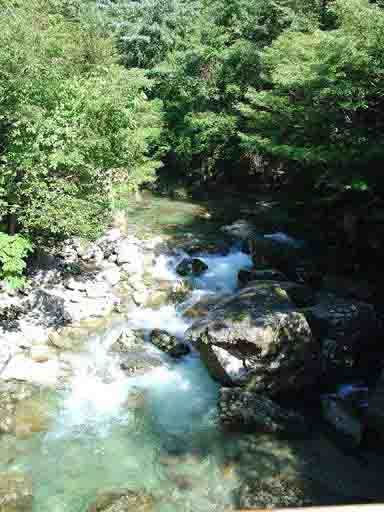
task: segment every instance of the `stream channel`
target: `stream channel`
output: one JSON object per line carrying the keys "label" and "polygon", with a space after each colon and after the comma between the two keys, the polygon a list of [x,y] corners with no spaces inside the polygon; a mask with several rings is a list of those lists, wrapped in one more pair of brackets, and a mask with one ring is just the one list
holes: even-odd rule
{"label": "stream channel", "polygon": [[[278,439],[264,434],[232,435],[222,433],[218,425],[216,405],[219,386],[210,378],[195,351],[179,360],[174,360],[156,350],[149,342],[149,333],[156,328],[165,330],[181,339],[193,320],[184,316],[184,311],[206,295],[232,292],[236,289],[238,270],[251,266],[251,258],[235,245],[225,254],[203,252],[197,255],[208,265],[208,272],[192,281],[192,289],[186,301],[178,304],[169,303],[157,309],[138,307],[125,316],[116,316],[108,326],[89,336],[82,351],[74,355],[76,371],[68,386],[47,396],[45,405],[50,409],[51,419],[49,430],[16,442],[16,456],[0,466],[1,470],[24,471],[31,475],[34,485],[34,512],[86,512],[100,490],[111,488],[127,488],[140,494],[153,497],[149,510],[161,512],[232,510],[238,506],[238,489],[259,494],[261,505],[293,505],[349,502],[370,495],[376,496],[379,487],[374,470],[364,467],[355,455],[338,450],[330,440],[320,435],[304,441]],[[140,223],[133,218],[131,229],[147,231],[146,235],[157,235],[166,232],[166,226],[179,226],[187,238],[196,235],[187,232],[197,208],[184,204],[158,198],[154,203],[143,204]],[[124,328],[142,329],[145,333],[148,355],[162,358],[162,364],[145,375],[129,377],[120,368],[120,355],[108,350]],[[156,279],[171,281],[181,280],[174,270],[184,254],[177,250],[172,254],[159,254],[151,271]],[[4,452],[6,440],[2,439],[0,449]],[[217,227],[210,227],[217,239]]]}

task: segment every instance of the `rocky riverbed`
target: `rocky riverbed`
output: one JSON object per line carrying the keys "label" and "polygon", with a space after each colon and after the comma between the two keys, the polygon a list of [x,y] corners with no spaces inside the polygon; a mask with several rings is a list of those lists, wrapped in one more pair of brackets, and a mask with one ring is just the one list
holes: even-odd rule
{"label": "rocky riverbed", "polygon": [[253,507],[364,502],[383,499],[379,467],[384,467],[382,429],[383,425],[382,318],[360,289],[330,285],[328,276],[323,276],[302,243],[282,233],[264,233],[246,220],[215,227],[215,238],[188,233],[176,240],[157,230],[152,235],[147,220],[151,205],[145,208],[145,237],[121,215],[118,223],[93,244],[76,239],[36,260],[29,275],[28,286],[21,294],[4,289],[0,297],[0,511],[79,512],[138,510],[143,511],[217,510]]}

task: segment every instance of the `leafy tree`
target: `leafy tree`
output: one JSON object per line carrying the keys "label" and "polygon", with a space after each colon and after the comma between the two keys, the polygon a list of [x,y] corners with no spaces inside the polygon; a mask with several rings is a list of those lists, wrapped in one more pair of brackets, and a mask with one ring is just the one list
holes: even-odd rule
{"label": "leafy tree", "polygon": [[336,0],[330,8],[338,20],[338,28],[326,31],[318,30],[308,33],[287,31],[280,36],[272,46],[264,51],[263,64],[270,86],[262,90],[251,89],[248,94],[248,102],[242,105],[241,110],[247,121],[247,127],[242,136],[243,146],[246,150],[270,154],[287,161],[295,161],[299,164],[317,169],[329,179],[346,183],[356,182],[358,174],[370,180],[371,165],[383,158],[384,99],[384,52],[384,11],[364,0]]}
{"label": "leafy tree", "polygon": [[57,1],[34,0],[26,5],[9,10],[0,20],[0,40],[3,50],[0,56],[0,108],[3,139],[1,158],[0,194],[2,219],[8,218],[9,230],[63,236],[76,234],[93,235],[102,225],[102,220],[108,212],[111,186],[115,180],[128,182],[133,189],[149,178],[158,165],[146,156],[149,146],[159,132],[159,107],[147,100],[142,89],[151,87],[149,82],[139,70],[125,70],[117,64],[111,40],[101,37],[91,24],[75,23],[56,11],[56,6],[66,4]]}

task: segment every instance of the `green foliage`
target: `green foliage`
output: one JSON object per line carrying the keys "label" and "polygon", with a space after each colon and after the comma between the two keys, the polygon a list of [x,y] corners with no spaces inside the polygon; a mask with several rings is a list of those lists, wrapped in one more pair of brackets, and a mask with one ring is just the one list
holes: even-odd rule
{"label": "green foliage", "polygon": [[0,278],[5,279],[12,288],[18,288],[24,285],[25,279],[23,276],[23,271],[25,270],[26,264],[25,260],[28,254],[32,252],[32,244],[28,239],[22,236],[18,235],[11,236],[4,233],[0,233]]}
{"label": "green foliage", "polygon": [[383,158],[384,98],[384,11],[365,0],[336,0],[329,9],[337,18],[337,29],[324,31],[318,29],[308,33],[286,31],[263,54],[263,65],[269,86],[263,90],[251,89],[241,109],[246,121],[247,128],[242,135],[243,147],[249,151],[271,154],[287,161],[294,161],[307,166],[316,166],[320,171],[320,176],[326,174],[328,180],[349,182],[356,179],[356,173],[369,177],[369,166]]}
{"label": "green foliage", "polygon": [[59,237],[74,235],[95,236],[108,218],[113,182],[127,182],[132,189],[151,178],[160,163],[149,159],[149,149],[160,133],[160,103],[148,100],[143,90],[150,90],[151,83],[140,70],[128,70],[118,65],[112,40],[101,33],[99,25],[88,11],[86,19],[81,2],[73,1],[69,3],[58,0],[33,0],[12,9],[0,18],[0,42],[2,49],[0,57],[0,118],[3,146],[0,156],[0,202],[2,219],[14,214],[20,231]]}
{"label": "green foliage", "polygon": [[119,43],[126,65],[139,65],[149,70],[148,75],[155,79],[154,94],[161,99],[164,105],[166,126],[161,141],[161,148],[168,151],[167,163],[182,177],[203,180],[215,176],[221,169],[238,167],[242,154],[237,133],[241,120],[236,105],[244,99],[249,86],[260,88],[264,83],[263,71],[260,56],[262,50],[287,29],[309,31],[319,23],[320,9],[316,0],[224,0],[184,2],[180,0],[147,0],[143,2],[118,2],[120,10],[125,6],[125,17],[116,9]]}

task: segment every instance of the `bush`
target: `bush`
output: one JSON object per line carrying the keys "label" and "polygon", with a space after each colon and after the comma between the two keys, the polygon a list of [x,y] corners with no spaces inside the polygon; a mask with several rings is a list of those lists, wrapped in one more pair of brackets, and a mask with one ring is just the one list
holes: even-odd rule
{"label": "bush", "polygon": [[20,235],[8,235],[4,233],[0,233],[0,277],[6,280],[9,285],[13,288],[19,288],[23,286],[26,278],[23,275],[26,265],[26,258],[33,249],[31,242],[26,238]]}

